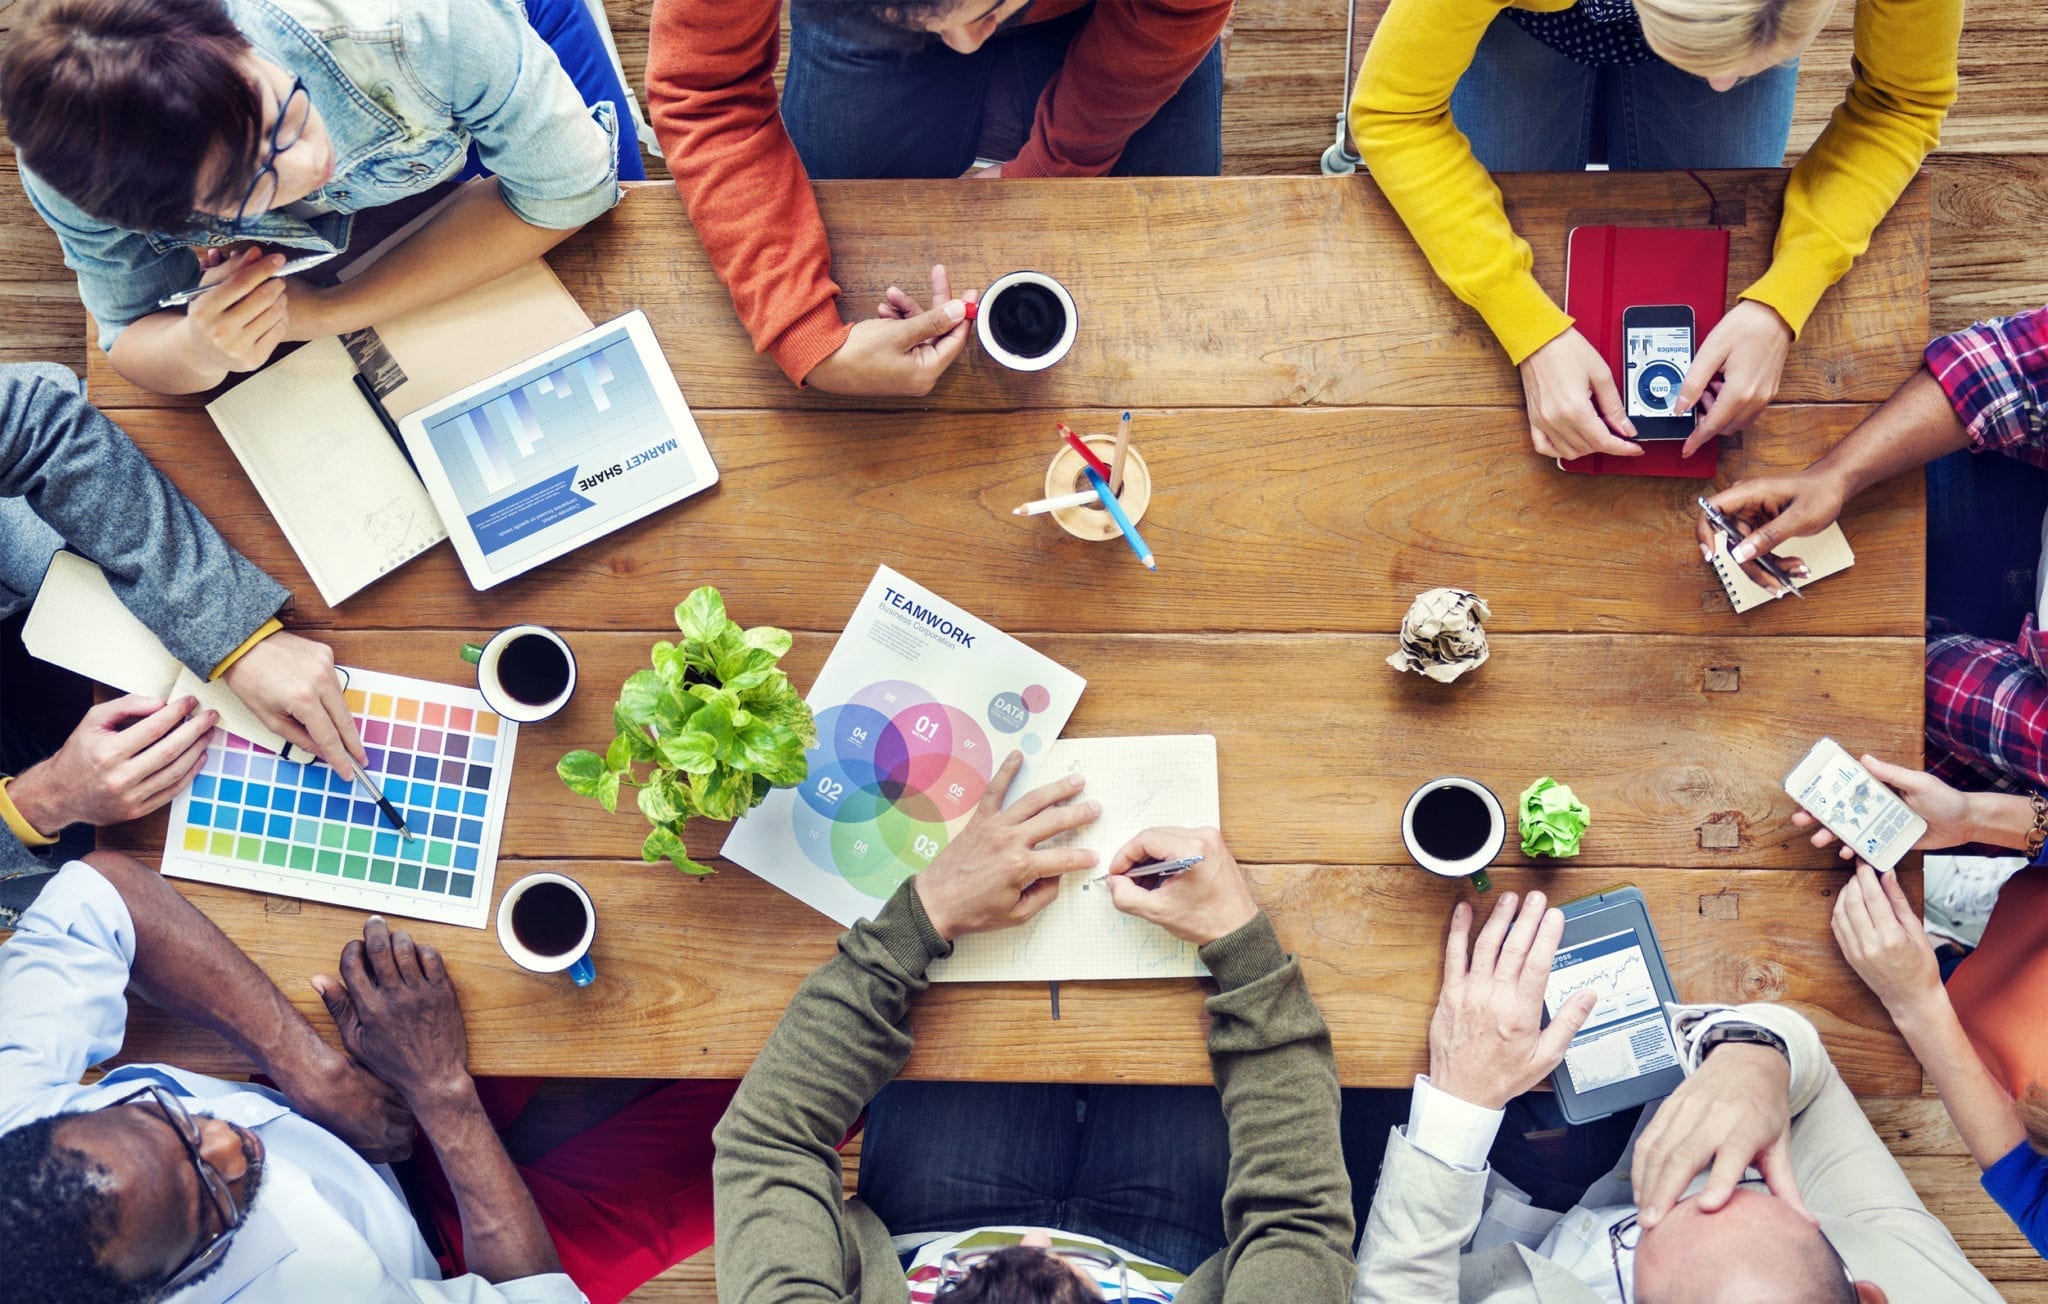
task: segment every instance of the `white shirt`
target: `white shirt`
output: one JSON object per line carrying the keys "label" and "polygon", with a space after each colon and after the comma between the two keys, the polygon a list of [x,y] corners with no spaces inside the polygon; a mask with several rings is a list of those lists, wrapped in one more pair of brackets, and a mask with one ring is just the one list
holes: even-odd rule
{"label": "white shirt", "polygon": [[51,879],[0,952],[0,1132],[58,1113],[94,1110],[152,1083],[183,1097],[190,1111],[254,1130],[265,1145],[264,1176],[255,1200],[218,1270],[172,1297],[176,1304],[256,1301],[460,1304],[588,1304],[566,1274],[544,1274],[493,1285],[474,1274],[444,1281],[388,1166],[369,1164],[327,1130],[295,1113],[282,1095],[259,1086],[220,1080],[160,1065],[131,1065],[114,1070],[93,1086],[79,1085],[80,1075],[119,1050],[125,1031],[127,986],[135,948],[134,924],[119,893],[88,864],[73,861]]}

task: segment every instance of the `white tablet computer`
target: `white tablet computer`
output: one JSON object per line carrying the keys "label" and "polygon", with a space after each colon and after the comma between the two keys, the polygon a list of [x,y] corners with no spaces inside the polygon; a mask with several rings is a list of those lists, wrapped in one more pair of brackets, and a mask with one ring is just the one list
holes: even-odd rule
{"label": "white tablet computer", "polygon": [[644,314],[637,309],[402,418],[400,431],[474,588],[485,590],[713,485],[718,473]]}

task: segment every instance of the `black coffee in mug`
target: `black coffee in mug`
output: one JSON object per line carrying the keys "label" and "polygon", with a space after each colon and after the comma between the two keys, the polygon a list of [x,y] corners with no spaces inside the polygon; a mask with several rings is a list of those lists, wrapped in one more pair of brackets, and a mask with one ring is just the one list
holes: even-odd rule
{"label": "black coffee in mug", "polygon": [[527,706],[544,706],[560,697],[570,683],[571,663],[561,647],[551,639],[535,633],[523,633],[510,640],[500,652],[496,665],[496,676],[499,684],[510,697]]}
{"label": "black coffee in mug", "polygon": [[1462,861],[1480,852],[1487,844],[1492,832],[1492,819],[1489,807],[1479,794],[1461,786],[1444,786],[1430,790],[1417,801],[1410,821],[1417,848],[1440,862],[1451,863]]}
{"label": "black coffee in mug", "polygon": [[1022,281],[1003,288],[988,307],[990,330],[996,344],[1012,355],[1027,359],[1040,357],[1051,351],[1060,341],[1067,328],[1067,313],[1057,295],[1046,286],[1028,281]]}
{"label": "black coffee in mug", "polygon": [[536,955],[550,958],[567,954],[581,941],[587,929],[588,917],[582,897],[566,885],[556,882],[542,882],[526,890],[514,904],[511,916],[512,931],[518,942]]}

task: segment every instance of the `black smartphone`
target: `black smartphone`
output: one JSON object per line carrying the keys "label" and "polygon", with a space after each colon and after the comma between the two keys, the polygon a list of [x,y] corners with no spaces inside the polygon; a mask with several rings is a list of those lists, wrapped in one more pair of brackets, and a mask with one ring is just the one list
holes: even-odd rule
{"label": "black smartphone", "polygon": [[1624,409],[1641,440],[1683,440],[1694,432],[1696,417],[1692,408],[1676,410],[1677,397],[1693,360],[1694,315],[1687,305],[1630,306],[1623,312]]}

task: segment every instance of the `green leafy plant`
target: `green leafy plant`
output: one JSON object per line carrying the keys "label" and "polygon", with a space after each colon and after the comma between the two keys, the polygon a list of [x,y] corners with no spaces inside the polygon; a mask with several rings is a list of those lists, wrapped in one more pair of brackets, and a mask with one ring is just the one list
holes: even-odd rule
{"label": "green leafy plant", "polygon": [[657,641],[651,653],[652,668],[636,671],[624,684],[613,714],[617,733],[604,754],[579,749],[562,756],[556,771],[572,793],[596,799],[607,811],[616,811],[622,787],[637,788],[637,805],[653,826],[642,847],[644,861],[667,859],[680,871],[700,875],[713,872],[688,856],[681,833],[690,817],[731,820],[758,805],[772,788],[798,785],[807,774],[806,750],[818,740],[813,714],[777,663],[793,644],[789,632],[772,626],[743,629],[729,618],[717,588],[698,587],[674,611],[681,642]]}

